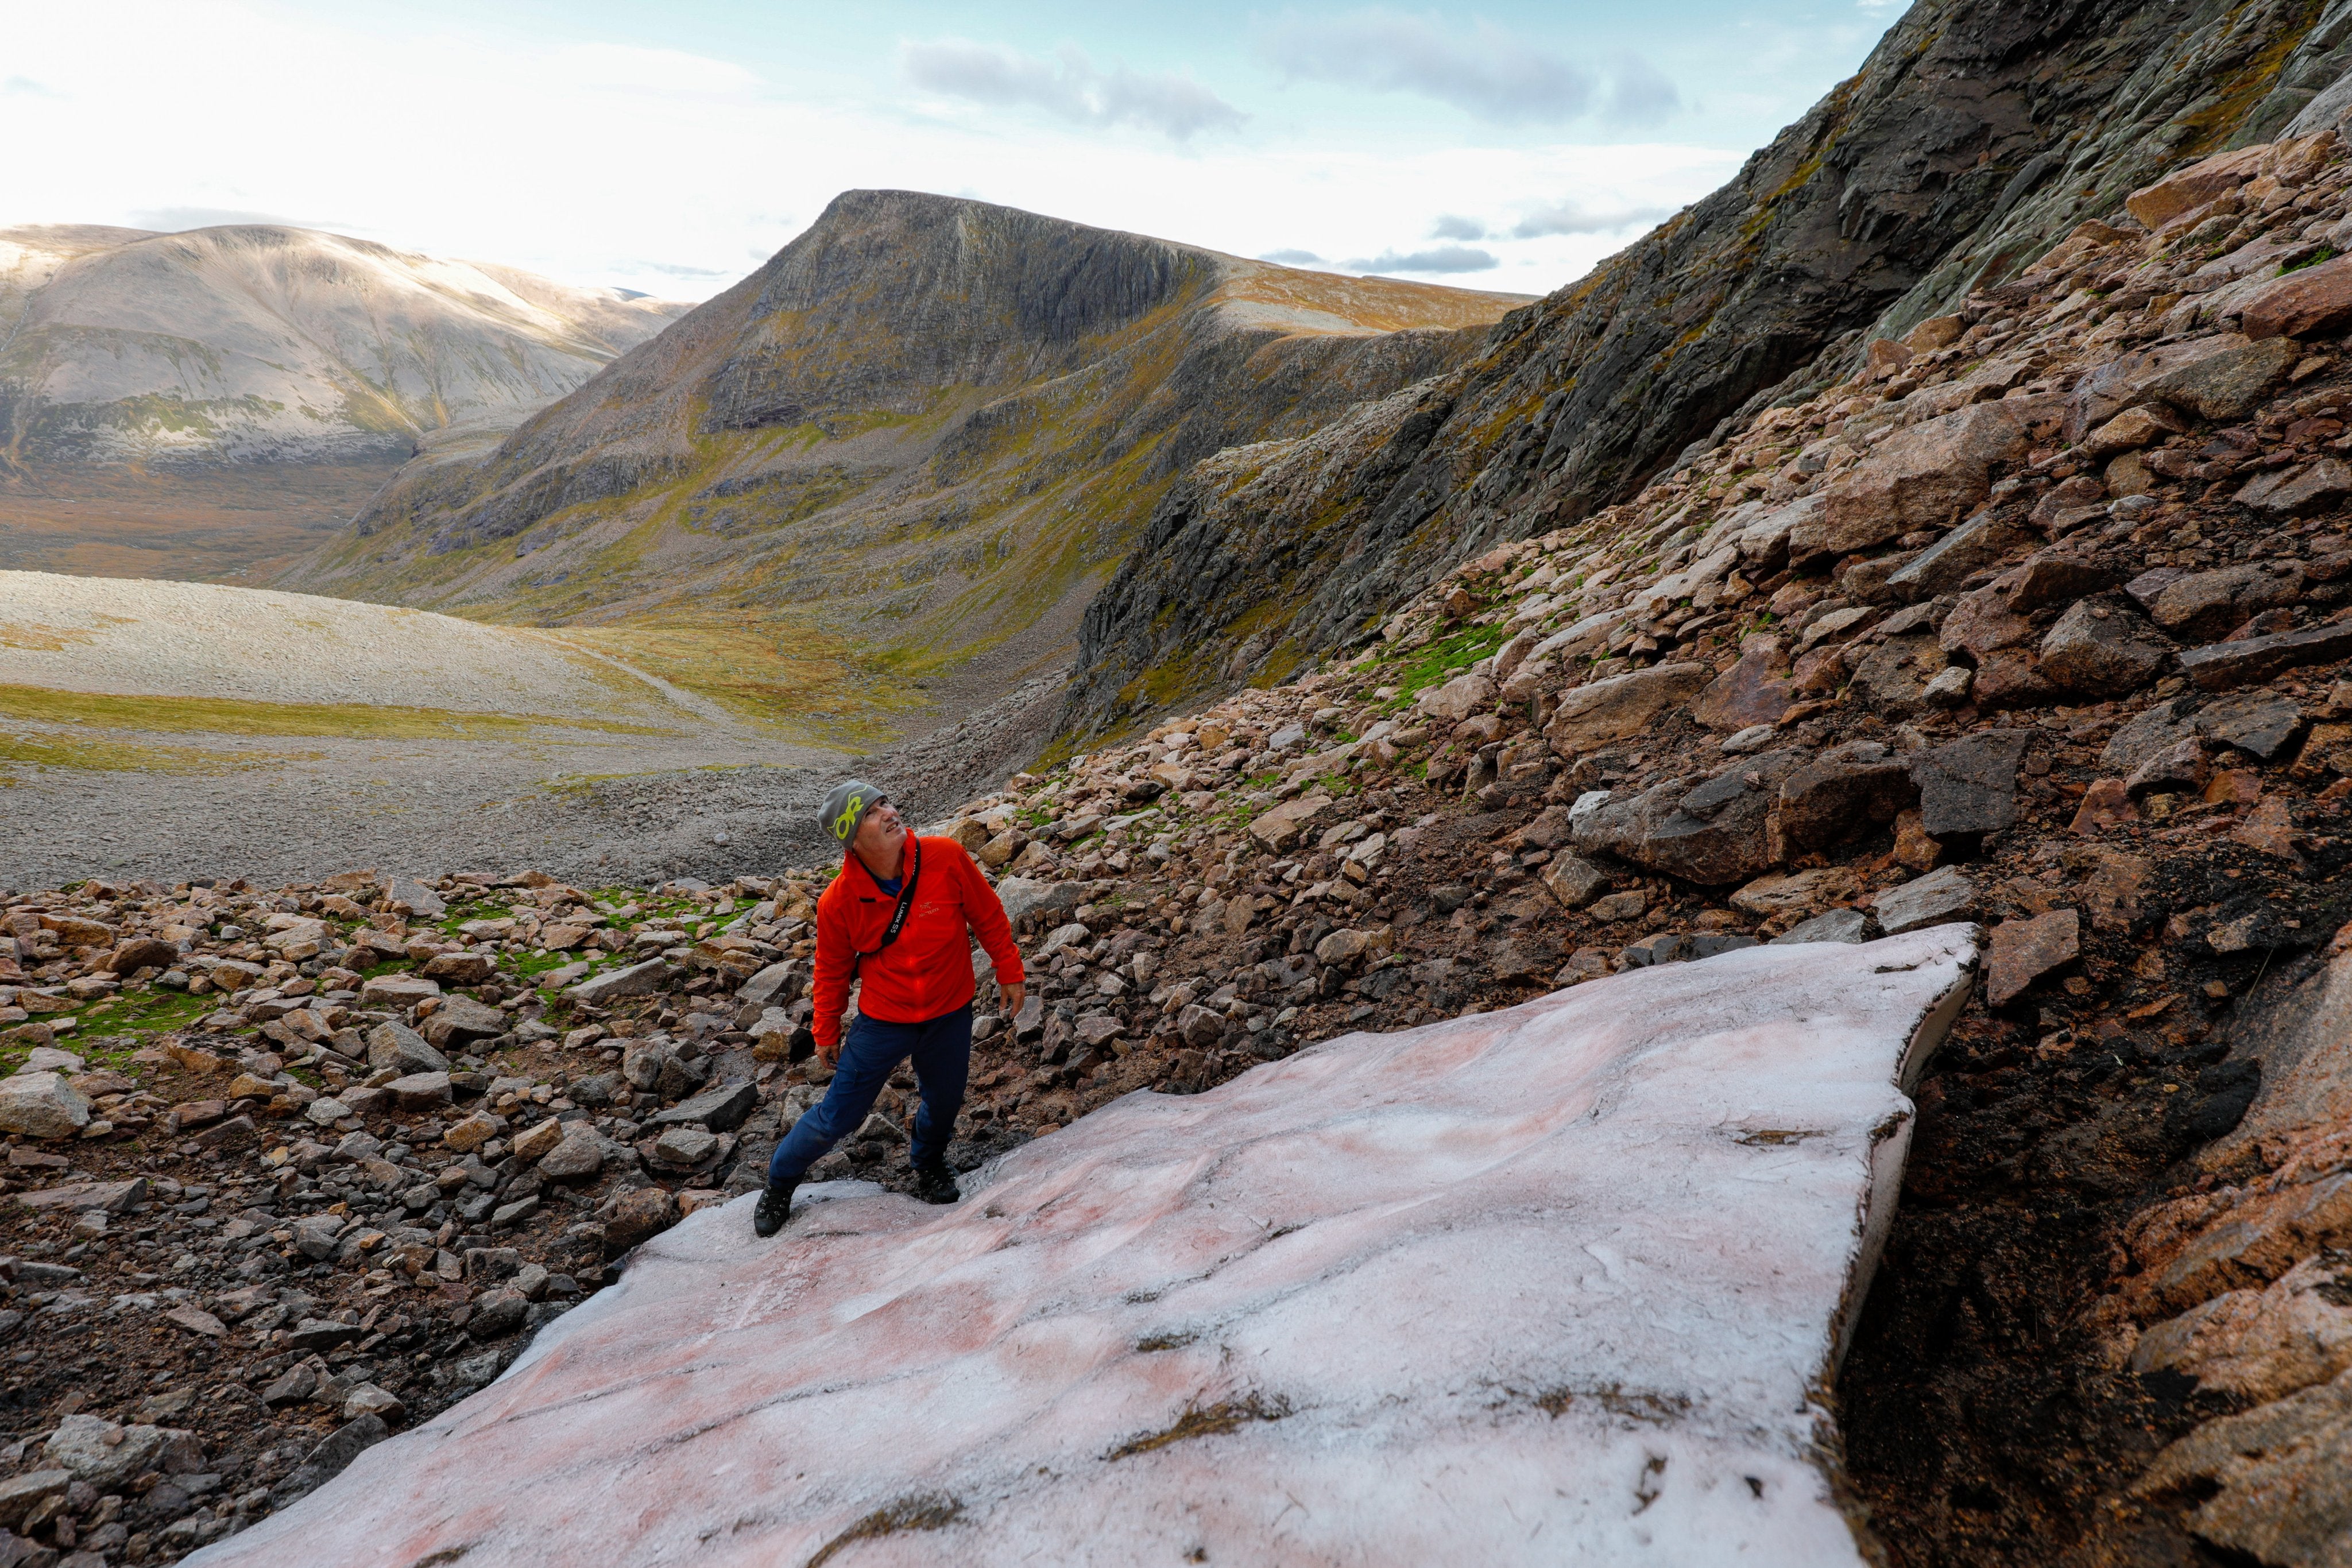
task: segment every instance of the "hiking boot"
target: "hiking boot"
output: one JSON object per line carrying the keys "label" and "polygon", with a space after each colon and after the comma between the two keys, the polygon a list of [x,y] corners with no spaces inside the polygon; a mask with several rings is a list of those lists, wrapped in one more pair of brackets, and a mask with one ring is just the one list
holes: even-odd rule
{"label": "hiking boot", "polygon": [[915,1178],[914,1195],[925,1202],[937,1205],[953,1204],[961,1198],[960,1188],[941,1158],[913,1166]]}
{"label": "hiking boot", "polygon": [[763,1239],[771,1237],[780,1230],[789,1218],[793,1196],[799,1183],[793,1181],[779,1185],[772,1184],[766,1186],[754,1210],[753,1220],[756,1236]]}

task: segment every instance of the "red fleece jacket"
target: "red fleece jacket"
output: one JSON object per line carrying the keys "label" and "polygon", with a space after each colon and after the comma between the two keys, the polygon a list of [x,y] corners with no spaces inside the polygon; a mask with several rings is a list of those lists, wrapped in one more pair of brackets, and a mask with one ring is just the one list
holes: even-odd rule
{"label": "red fleece jacket", "polygon": [[896,942],[876,954],[897,905],[854,852],[845,855],[843,869],[818,900],[812,1030],[817,1041],[830,1050],[839,1039],[856,954],[870,954],[856,965],[860,1012],[885,1022],[916,1022],[940,1017],[969,1003],[977,990],[969,946],[974,937],[992,959],[999,984],[1026,983],[1024,967],[1002,904],[964,847],[951,837],[922,837],[910,841],[901,874],[919,865],[912,907]]}

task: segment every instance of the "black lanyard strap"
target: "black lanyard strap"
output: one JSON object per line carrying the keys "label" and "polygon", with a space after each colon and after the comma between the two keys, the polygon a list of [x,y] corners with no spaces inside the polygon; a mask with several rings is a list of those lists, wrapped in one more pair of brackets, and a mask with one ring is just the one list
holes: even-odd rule
{"label": "black lanyard strap", "polygon": [[864,952],[853,952],[853,976],[865,957],[876,956],[898,940],[910,912],[919,873],[919,839],[908,834],[909,860],[891,918],[876,949]]}

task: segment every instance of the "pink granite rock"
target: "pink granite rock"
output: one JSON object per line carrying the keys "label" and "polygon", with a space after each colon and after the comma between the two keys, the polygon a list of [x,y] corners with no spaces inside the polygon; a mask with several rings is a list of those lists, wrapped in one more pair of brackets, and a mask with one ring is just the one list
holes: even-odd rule
{"label": "pink granite rock", "polygon": [[206,1568],[419,1563],[975,1564],[1213,1561],[1488,1565],[1564,1562],[1835,1565],[1864,1562],[1827,1472],[1830,1385],[1896,1201],[1913,1110],[1905,1092],[1969,990],[1977,932],[1962,925],[1861,945],[1767,946],[1594,981],[1520,1007],[1386,1035],[1344,1036],[1193,1097],[1139,1092],[1003,1158],[944,1211],[854,1183],[821,1189],[772,1243],[752,1239],[748,1199],[698,1212],[641,1248],[623,1281],[552,1325],[499,1381],[426,1426],[369,1448],[316,1494],[189,1560]]}

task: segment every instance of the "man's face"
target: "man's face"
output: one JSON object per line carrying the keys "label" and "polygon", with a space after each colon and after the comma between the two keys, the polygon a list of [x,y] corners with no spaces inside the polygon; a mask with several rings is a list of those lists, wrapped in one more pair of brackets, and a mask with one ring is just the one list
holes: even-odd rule
{"label": "man's face", "polygon": [[853,841],[853,847],[864,859],[882,861],[886,865],[896,852],[907,834],[897,807],[886,800],[868,811],[862,820]]}

